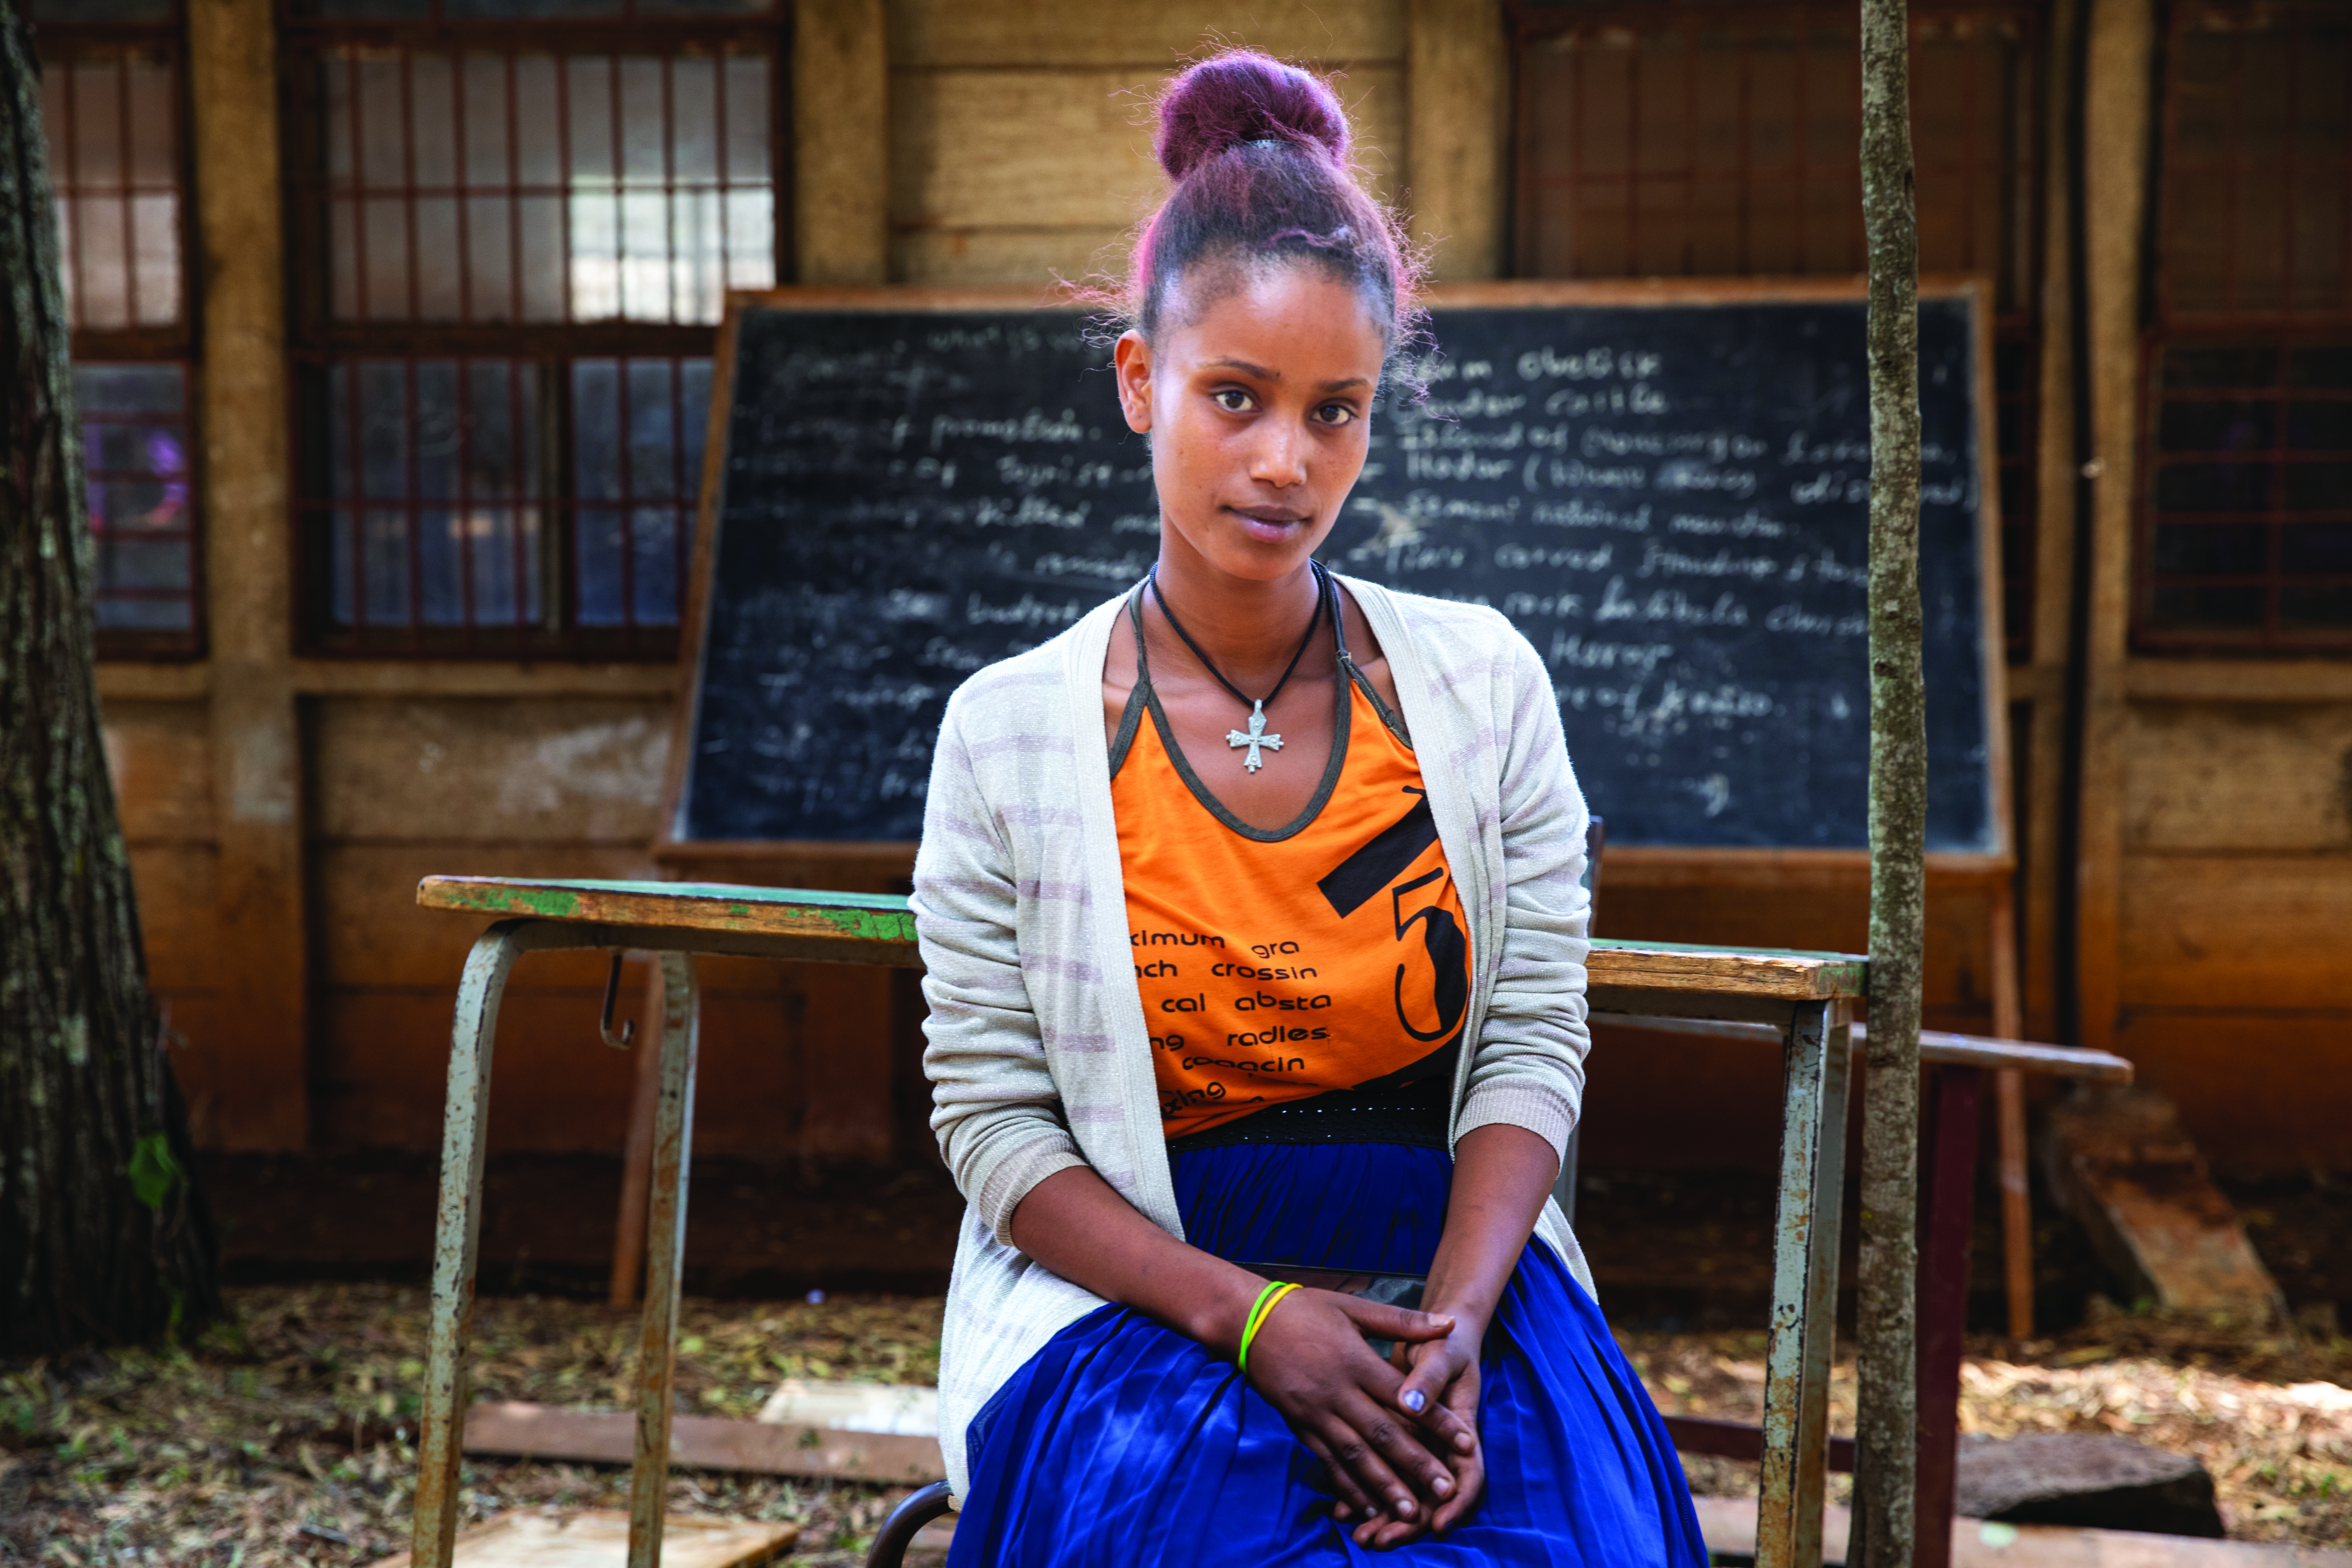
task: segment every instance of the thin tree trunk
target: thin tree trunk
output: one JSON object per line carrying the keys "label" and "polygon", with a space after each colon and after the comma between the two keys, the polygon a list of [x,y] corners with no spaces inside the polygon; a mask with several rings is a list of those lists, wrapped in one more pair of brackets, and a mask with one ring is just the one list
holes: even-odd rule
{"label": "thin tree trunk", "polygon": [[1869,1015],[1862,1158],[1857,1453],[1853,1562],[1863,1568],[1909,1568],[1916,1534],[1916,1313],[1918,1106],[1927,757],[1918,546],[1920,449],[1916,306],[1917,252],[1908,95],[1906,7],[1903,0],[1861,0],[1862,193],[1869,271],[1867,343],[1871,429],[1868,615],[1871,687]]}
{"label": "thin tree trunk", "polygon": [[147,983],[130,870],[102,748],[95,677],[92,543],[89,532],[37,68],[16,6],[0,6],[0,1353],[148,1339],[217,1309],[212,1229],[192,1180],[184,1119]]}

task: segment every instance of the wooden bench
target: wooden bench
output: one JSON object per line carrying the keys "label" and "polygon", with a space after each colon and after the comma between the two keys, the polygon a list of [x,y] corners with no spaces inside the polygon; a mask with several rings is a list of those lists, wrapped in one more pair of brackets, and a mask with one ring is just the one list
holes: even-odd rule
{"label": "wooden bench", "polygon": [[[913,919],[905,898],[709,884],[560,881],[434,876],[421,883],[417,901],[425,908],[498,917],[470,949],[460,982],[451,1047],[414,1531],[415,1568],[448,1568],[458,1517],[469,1324],[475,1289],[492,1056],[499,1001],[513,964],[525,952],[566,949],[641,949],[659,955],[665,1000],[650,1176],[631,1510],[630,1568],[658,1563],[672,1415],[672,1377],[687,1200],[698,1016],[695,957],[704,953],[919,967]],[[1732,1029],[1781,1044],[1784,1080],[1764,1424],[1755,1444],[1762,1468],[1757,1562],[1768,1568],[1819,1564],[1829,1439],[1826,1402],[1832,1345],[1853,1012],[1865,994],[1866,963],[1857,955],[1721,949],[1596,940],[1589,966],[1589,1003],[1596,1014],[1677,1021],[1675,1026]]]}

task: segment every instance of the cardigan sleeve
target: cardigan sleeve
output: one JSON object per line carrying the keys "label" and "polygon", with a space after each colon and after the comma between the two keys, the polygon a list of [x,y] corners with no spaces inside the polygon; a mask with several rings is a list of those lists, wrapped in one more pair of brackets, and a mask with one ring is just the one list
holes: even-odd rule
{"label": "cardigan sleeve", "polygon": [[911,900],[924,969],[922,987],[928,1005],[924,1065],[933,1090],[932,1129],[957,1186],[994,1236],[1009,1247],[1012,1215],[1027,1193],[1051,1173],[1086,1163],[1062,1117],[1060,1095],[1049,1070],[1041,1029],[1022,970],[1017,935],[1020,900],[1014,858],[998,816],[984,798],[960,722],[962,704],[951,699],[935,752]]}
{"label": "cardigan sleeve", "polygon": [[1499,816],[1504,885],[1501,953],[1456,1134],[1492,1123],[1517,1124],[1546,1137],[1562,1155],[1579,1117],[1590,1038],[1585,990],[1591,897],[1584,887],[1588,809],[1571,769],[1549,678],[1533,647],[1515,630],[1506,630],[1505,680],[1498,681],[1496,749],[1501,759]]}

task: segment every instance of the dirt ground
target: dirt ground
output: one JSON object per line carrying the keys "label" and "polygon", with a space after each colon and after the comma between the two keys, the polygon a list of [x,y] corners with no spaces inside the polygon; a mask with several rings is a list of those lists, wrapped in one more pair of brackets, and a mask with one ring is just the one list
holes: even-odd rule
{"label": "dirt ground", "polygon": [[[0,1563],[202,1564],[222,1568],[369,1563],[406,1546],[426,1298],[415,1286],[333,1284],[243,1288],[231,1293],[235,1317],[177,1350],[104,1353],[0,1368]],[[1972,1342],[1962,1412],[1968,1431],[2107,1430],[2199,1455],[2214,1473],[2232,1536],[2332,1544],[2352,1538],[2352,1342],[2310,1332],[2264,1335],[2103,1311],[2080,1329],[2049,1341]],[[682,1410],[748,1417],[782,1376],[927,1383],[936,1377],[938,1299],[866,1297],[809,1304],[690,1300],[683,1317],[678,1384]],[[635,1338],[634,1314],[576,1300],[486,1298],[478,1309],[478,1394],[609,1410],[627,1404]],[[799,1522],[803,1534],[793,1561],[847,1568],[900,1491],[857,1486],[693,1472],[673,1478],[669,1503],[677,1512]],[[1663,1408],[1751,1418],[1760,1410],[1763,1341],[1759,1332],[1626,1333],[1625,1345]],[[626,1506],[619,1467],[468,1462],[463,1482],[469,1518],[511,1510]],[[1699,1491],[1752,1494],[1755,1467],[1698,1458],[1685,1463]],[[1853,1392],[1850,1357],[1832,1392],[1838,1429],[1851,1430]]]}

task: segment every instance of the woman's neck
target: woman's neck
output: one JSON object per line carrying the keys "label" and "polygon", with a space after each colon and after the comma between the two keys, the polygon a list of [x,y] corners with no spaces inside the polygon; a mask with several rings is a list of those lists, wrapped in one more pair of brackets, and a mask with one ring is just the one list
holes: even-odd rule
{"label": "woman's neck", "polygon": [[1318,607],[1320,590],[1308,561],[1303,559],[1294,571],[1270,580],[1244,578],[1222,571],[1193,551],[1163,542],[1156,571],[1157,588],[1192,638],[1226,677],[1258,695],[1252,683],[1269,684],[1288,665]]}

